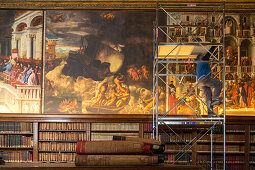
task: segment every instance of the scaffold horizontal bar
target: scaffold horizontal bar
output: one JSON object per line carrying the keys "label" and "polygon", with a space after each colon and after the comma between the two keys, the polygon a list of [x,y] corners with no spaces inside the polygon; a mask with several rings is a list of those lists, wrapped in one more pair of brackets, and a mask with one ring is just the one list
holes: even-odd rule
{"label": "scaffold horizontal bar", "polygon": [[[199,27],[196,25],[191,25],[187,24],[189,25],[185,24],[181,24],[183,25],[161,25],[157,27],[164,28],[168,27],[169,29],[169,27],[172,28],[185,27]],[[199,26],[202,27],[206,27],[210,25],[205,25],[207,26]],[[193,36],[191,35],[188,35],[185,37],[189,36]],[[196,36],[195,34],[194,36]]]}
{"label": "scaffold horizontal bar", "polygon": [[[222,125],[222,121],[218,121],[219,120],[215,121],[205,121],[207,122],[203,121],[168,121],[160,122],[160,124],[158,125],[163,125],[168,124],[166,125],[171,125],[171,127],[176,128],[195,128],[193,127],[200,128],[211,127],[211,125],[216,123],[217,121],[217,126],[220,125]],[[163,126],[159,126],[161,127]]]}
{"label": "scaffold horizontal bar", "polygon": [[203,121],[210,120],[224,120],[224,118],[220,117],[210,117],[206,118],[196,117],[198,118],[194,117],[184,117],[186,118],[182,117],[166,117],[162,118],[158,118],[158,121],[168,121],[172,120],[177,121],[185,121],[183,120],[192,121],[198,121],[205,120]]}
{"label": "scaffold horizontal bar", "polygon": [[179,43],[169,43],[163,42],[165,43],[160,43],[159,46],[176,46],[174,45],[179,46],[186,46],[184,45],[191,46],[189,45],[199,46],[203,45],[204,46],[208,45],[215,46],[223,46],[223,43],[218,43],[204,42],[193,42]]}
{"label": "scaffold horizontal bar", "polygon": [[223,63],[223,61],[199,61],[195,60],[197,61],[191,60],[183,60],[185,61],[181,60],[183,61],[177,60],[179,61],[173,60],[159,60],[158,63]]}
{"label": "scaffold horizontal bar", "polygon": [[[189,7],[186,3],[186,5],[159,5],[163,8],[181,8],[179,7],[184,8],[208,8],[208,10],[213,11],[217,11],[221,12],[221,11],[223,7],[224,6],[208,6],[210,5],[206,6],[198,5],[194,6],[190,5]],[[216,9],[218,10],[215,10]]]}
{"label": "scaffold horizontal bar", "polygon": [[157,74],[160,76],[196,76],[196,74]]}

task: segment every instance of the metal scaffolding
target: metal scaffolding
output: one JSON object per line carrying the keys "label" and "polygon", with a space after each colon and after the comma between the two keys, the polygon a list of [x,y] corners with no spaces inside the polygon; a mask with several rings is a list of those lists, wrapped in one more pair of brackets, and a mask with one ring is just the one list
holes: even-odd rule
{"label": "metal scaffolding", "polygon": [[[185,154],[199,141],[208,133],[211,138],[211,154],[210,152],[211,159],[206,168],[214,169],[213,164],[213,132],[220,127],[223,135],[223,169],[226,169],[226,134],[225,124],[226,120],[225,111],[225,36],[224,30],[225,26],[225,1],[222,2],[214,2],[205,7],[203,3],[193,4],[186,4],[188,8],[197,9],[198,13],[200,8],[204,8],[208,7],[208,12],[197,15],[206,16],[206,18],[198,17],[196,23],[189,20],[192,13],[188,17],[187,12],[179,13],[172,13],[166,10],[170,6],[164,6],[157,2],[156,13],[156,19],[154,23],[153,36],[154,40],[153,59],[153,138],[159,140],[160,133],[164,133],[169,136],[168,131],[174,134],[178,139],[184,143],[185,147],[181,147],[177,142],[173,142],[181,149],[174,157],[172,163],[175,164]],[[200,93],[199,94],[198,82],[196,81],[195,66],[200,61],[196,60],[199,53],[210,55],[210,59],[207,63],[211,65],[213,78],[222,79],[223,87],[222,94],[223,102],[222,106],[213,108],[213,112],[218,114],[214,117],[207,116],[207,105]],[[200,128],[199,133],[188,142],[180,136],[176,130],[176,124],[180,127],[187,127],[187,123],[190,128]],[[159,25],[159,15],[167,15],[167,25]],[[181,20],[182,16],[186,16],[186,23]],[[207,20],[211,20],[210,24]],[[179,108],[187,108],[182,110]],[[178,4],[178,0],[175,5]]]}

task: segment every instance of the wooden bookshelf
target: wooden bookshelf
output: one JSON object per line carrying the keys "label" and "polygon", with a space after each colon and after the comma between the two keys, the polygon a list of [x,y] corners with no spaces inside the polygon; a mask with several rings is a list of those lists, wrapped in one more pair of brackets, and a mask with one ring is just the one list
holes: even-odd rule
{"label": "wooden bookshelf", "polygon": [[38,148],[37,150],[38,154],[37,161],[42,162],[73,162],[75,157],[76,143],[77,141],[82,140],[87,140],[87,123],[81,122],[40,122],[38,125]]}
{"label": "wooden bookshelf", "polygon": [[[135,134],[136,137],[152,138],[152,125],[150,116],[146,115],[141,116],[131,115],[124,115],[124,118],[115,118],[111,115],[105,119],[101,116],[91,116],[93,115],[80,116],[79,120],[71,115],[70,115],[59,120],[54,121],[53,116],[48,118],[37,116],[37,118],[30,122],[28,122],[26,117],[14,122],[26,122],[31,124],[30,131],[2,131],[0,135],[19,135],[30,136],[33,138],[32,147],[0,147],[0,150],[5,151],[15,151],[26,152],[33,155],[33,162],[73,162],[73,160],[67,160],[75,154],[75,150],[51,149],[44,149],[40,148],[41,145],[46,143],[55,145],[56,144],[62,145],[65,144],[75,144],[77,140],[69,139],[53,138],[49,139],[40,137],[40,135],[50,133],[54,136],[58,134],[82,133],[86,140],[93,140],[93,135],[97,134],[106,136],[110,139],[114,135],[130,135]],[[228,118],[229,122],[227,122],[226,145],[233,148],[231,149],[240,147],[240,150],[227,150],[226,155],[227,163],[229,167],[233,168],[237,167],[243,169],[255,168],[255,127],[252,125],[255,124],[255,120],[253,117],[246,120],[242,117],[239,117],[239,119],[235,118],[232,119]],[[189,143],[194,146],[184,154],[182,158],[176,161],[176,164],[189,165],[201,165],[206,166],[210,160],[210,150],[205,149],[201,150],[200,145],[210,146],[211,144],[210,137],[205,137],[197,142],[191,140],[204,129],[210,127],[207,125],[190,125],[174,125],[174,128],[183,140],[181,140],[170,135],[171,139],[164,138],[163,131],[159,135],[161,140],[163,139],[166,144],[166,150],[164,153],[170,158],[179,153],[183,154],[184,152],[174,148],[169,147],[177,144],[183,146]],[[223,165],[221,157],[223,155],[223,151],[217,150],[213,152],[214,157],[213,164],[219,168]],[[219,130],[215,130],[214,136],[216,137],[213,141],[214,145],[219,146],[223,145],[223,141],[219,135],[223,133]],[[83,124],[82,129],[78,127],[69,129],[67,128],[62,128],[60,124],[69,124]],[[53,160],[49,160],[45,159],[41,160],[42,154],[51,154],[57,159]],[[41,124],[51,124],[51,127],[43,128],[42,129]],[[61,154],[66,154],[65,159],[63,160],[58,160]],[[95,128],[95,125],[101,125],[101,129]],[[17,162],[17,160],[8,160],[8,162]],[[173,160],[170,160],[165,163],[173,163]],[[170,131],[166,131],[167,133],[171,133]],[[7,122],[2,120],[0,122]],[[39,120],[38,117],[42,117]]]}
{"label": "wooden bookshelf", "polygon": [[34,135],[33,130],[33,124],[29,122],[0,122],[0,152],[0,156],[8,162],[32,162],[33,154],[33,145],[34,141],[33,136]]}

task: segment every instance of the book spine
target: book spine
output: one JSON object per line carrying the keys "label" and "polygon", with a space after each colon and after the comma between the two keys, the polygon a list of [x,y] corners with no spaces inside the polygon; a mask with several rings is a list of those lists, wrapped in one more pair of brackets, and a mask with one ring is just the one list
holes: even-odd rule
{"label": "book spine", "polygon": [[117,140],[132,141],[137,141],[146,143],[150,144],[154,144],[159,145],[161,144],[161,142],[153,139],[149,139],[139,138],[130,137],[122,136],[113,136],[113,140]]}
{"label": "book spine", "polygon": [[128,141],[78,141],[76,147],[76,153],[79,154],[89,154],[93,155],[98,154],[139,154],[143,153],[144,154],[148,154],[152,153],[151,146],[150,144],[142,143],[144,142]]}
{"label": "book spine", "polygon": [[157,164],[158,162],[158,156],[150,155],[76,155],[75,160],[75,165],[78,166],[140,166]]}

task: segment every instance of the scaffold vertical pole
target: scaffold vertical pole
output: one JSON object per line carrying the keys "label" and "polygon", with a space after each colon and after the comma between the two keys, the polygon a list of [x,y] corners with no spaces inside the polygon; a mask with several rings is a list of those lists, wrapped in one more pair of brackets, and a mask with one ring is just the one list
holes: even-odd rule
{"label": "scaffold vertical pole", "polygon": [[223,21],[222,25],[223,23],[223,29],[222,27],[223,31],[223,112],[224,116],[223,125],[223,133],[224,143],[223,141],[224,145],[224,149],[223,154],[224,154],[223,158],[224,156],[223,164],[224,170],[226,169],[226,126],[225,128],[226,124],[226,115],[225,111],[226,107],[226,103],[224,102],[226,102],[225,97],[226,97],[225,86],[225,0],[223,0],[223,20],[221,21]]}
{"label": "scaffold vertical pole", "polygon": [[213,169],[213,130],[214,126],[211,130],[211,164],[210,167],[211,165],[211,170]]}
{"label": "scaffold vertical pole", "polygon": [[159,18],[158,13],[158,0],[157,0],[156,15],[156,31],[155,29],[156,33],[156,59],[155,57],[156,61],[156,140],[159,140],[158,122],[158,107],[159,91],[158,75],[159,74],[158,71],[158,33],[159,35],[158,30],[158,16]]}

